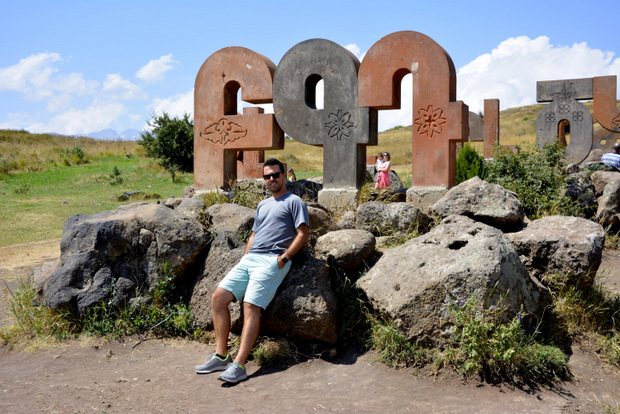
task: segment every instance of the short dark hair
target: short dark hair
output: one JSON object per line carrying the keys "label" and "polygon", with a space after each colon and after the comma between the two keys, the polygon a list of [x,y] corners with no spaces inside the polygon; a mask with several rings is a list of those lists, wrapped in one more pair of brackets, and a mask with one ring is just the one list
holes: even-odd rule
{"label": "short dark hair", "polygon": [[619,152],[620,148],[620,143],[615,143],[612,147],[612,148],[615,152]]}
{"label": "short dark hair", "polygon": [[278,159],[274,158],[269,158],[271,159],[266,160],[263,165],[263,169],[267,166],[275,166],[275,165],[279,166],[280,171],[281,173],[285,173],[285,169],[284,166]]}

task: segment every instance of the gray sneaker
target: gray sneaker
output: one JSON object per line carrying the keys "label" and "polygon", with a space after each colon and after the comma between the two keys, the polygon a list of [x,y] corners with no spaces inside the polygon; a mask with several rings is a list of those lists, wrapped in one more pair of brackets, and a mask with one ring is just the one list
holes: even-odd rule
{"label": "gray sneaker", "polygon": [[238,362],[234,361],[234,362],[230,363],[225,371],[217,377],[217,379],[223,381],[231,383],[236,383],[243,380],[247,378],[246,368],[240,366]]}
{"label": "gray sneaker", "polygon": [[219,358],[215,352],[211,357],[205,364],[201,365],[195,367],[196,373],[200,374],[204,374],[211,373],[217,371],[224,371],[230,363],[232,361],[232,357],[228,353],[225,359]]}

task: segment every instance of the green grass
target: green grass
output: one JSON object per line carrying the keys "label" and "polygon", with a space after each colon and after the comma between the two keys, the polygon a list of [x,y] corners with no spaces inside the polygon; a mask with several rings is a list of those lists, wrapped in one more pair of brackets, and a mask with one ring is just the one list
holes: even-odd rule
{"label": "green grass", "polygon": [[[57,239],[61,237],[64,222],[73,214],[94,214],[101,211],[115,209],[126,202],[117,202],[117,197],[125,192],[140,191],[149,195],[157,194],[163,198],[174,196],[181,197],[183,188],[193,183],[193,174],[177,174],[176,181],[172,182],[171,176],[149,159],[133,156],[117,156],[92,157],[90,163],[68,166],[58,165],[39,172],[20,172],[0,176],[0,225],[3,230],[0,234],[0,247],[44,240]],[[113,173],[115,168],[119,170],[122,183],[114,185]]]}

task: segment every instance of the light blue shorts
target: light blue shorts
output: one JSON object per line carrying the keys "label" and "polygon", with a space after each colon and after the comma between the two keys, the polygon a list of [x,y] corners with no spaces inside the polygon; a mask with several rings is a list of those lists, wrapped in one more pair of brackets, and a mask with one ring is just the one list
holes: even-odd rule
{"label": "light blue shorts", "polygon": [[245,254],[237,265],[232,268],[218,286],[230,292],[234,295],[236,300],[242,300],[265,309],[269,304],[275,295],[278,288],[291,267],[291,261],[287,262],[282,269],[278,269],[277,255],[249,254]]}

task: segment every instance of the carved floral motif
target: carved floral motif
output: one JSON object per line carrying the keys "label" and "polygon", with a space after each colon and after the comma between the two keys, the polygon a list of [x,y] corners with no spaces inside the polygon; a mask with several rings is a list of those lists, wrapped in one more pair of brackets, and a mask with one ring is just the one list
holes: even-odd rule
{"label": "carved floral motif", "polygon": [[434,133],[441,134],[443,130],[443,125],[446,121],[442,108],[434,108],[433,105],[429,105],[424,109],[420,109],[418,112],[418,116],[415,120],[415,124],[417,125],[417,132],[420,134],[426,134],[430,138],[432,138]]}
{"label": "carved floral motif", "polygon": [[328,128],[328,135],[331,139],[335,137],[339,142],[343,137],[349,137],[352,132],[352,128],[354,128],[354,123],[350,121],[351,117],[351,112],[344,112],[340,109],[338,109],[337,113],[329,113],[329,122],[325,123],[325,127]]}
{"label": "carved floral motif", "polygon": [[222,118],[217,122],[207,126],[203,132],[200,132],[200,136],[204,139],[215,143],[219,143],[225,145],[229,142],[233,142],[239,139],[244,138],[247,134],[247,130],[237,123],[232,122],[225,118]]}

